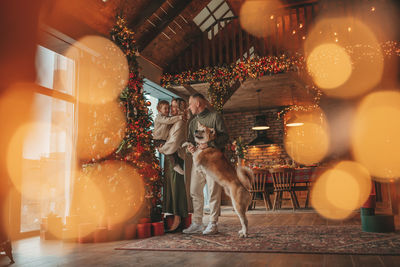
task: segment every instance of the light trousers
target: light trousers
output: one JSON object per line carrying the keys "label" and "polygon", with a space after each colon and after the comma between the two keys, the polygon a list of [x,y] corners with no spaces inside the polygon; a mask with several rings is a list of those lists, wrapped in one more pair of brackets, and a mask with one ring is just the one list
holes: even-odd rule
{"label": "light trousers", "polygon": [[221,198],[222,187],[218,184],[211,178],[206,175],[202,172],[198,170],[197,165],[193,164],[191,175],[191,179],[190,190],[191,195],[193,204],[193,214],[192,221],[197,224],[202,224],[204,203],[204,198],[203,189],[206,183],[207,183],[209,195],[210,197],[209,202],[210,212],[210,216],[209,223],[216,223],[220,214],[220,210]]}

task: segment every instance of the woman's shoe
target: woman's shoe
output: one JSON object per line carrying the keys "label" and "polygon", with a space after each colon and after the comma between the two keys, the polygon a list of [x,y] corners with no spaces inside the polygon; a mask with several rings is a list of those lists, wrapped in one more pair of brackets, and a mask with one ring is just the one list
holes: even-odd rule
{"label": "woman's shoe", "polygon": [[181,217],[177,215],[176,216],[175,214],[173,223],[171,227],[171,228],[166,231],[168,232],[172,232],[176,230],[179,226],[181,222]]}

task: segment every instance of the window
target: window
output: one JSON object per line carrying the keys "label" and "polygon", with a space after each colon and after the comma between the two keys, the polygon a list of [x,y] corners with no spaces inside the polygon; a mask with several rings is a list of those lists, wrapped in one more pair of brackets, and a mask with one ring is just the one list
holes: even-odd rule
{"label": "window", "polygon": [[36,82],[39,86],[32,103],[32,110],[30,117],[34,123],[29,128],[23,142],[20,211],[16,219],[19,223],[20,227],[18,235],[22,236],[39,230],[42,218],[47,216],[51,212],[64,219],[69,213],[69,208],[71,197],[71,181],[74,158],[75,110],[76,80],[75,61],[47,48],[39,45],[37,50],[36,59],[37,78]]}
{"label": "window", "polygon": [[[218,34],[219,28],[218,23],[222,29],[226,24],[229,23],[229,20],[217,22],[225,18],[230,18],[234,16],[233,12],[230,9],[227,3],[223,0],[212,0],[193,20],[197,26],[199,26],[200,30],[204,32],[204,31],[208,31],[208,38],[211,39]],[[213,34],[211,25],[214,29],[214,34]]]}

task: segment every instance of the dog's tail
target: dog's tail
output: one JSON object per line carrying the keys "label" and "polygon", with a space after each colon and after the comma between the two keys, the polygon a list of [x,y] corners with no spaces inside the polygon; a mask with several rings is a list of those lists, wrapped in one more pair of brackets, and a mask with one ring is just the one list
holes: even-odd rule
{"label": "dog's tail", "polygon": [[243,166],[239,165],[237,169],[237,174],[240,181],[244,187],[248,190],[250,190],[252,186],[252,184],[254,180],[254,175],[251,169],[245,166]]}

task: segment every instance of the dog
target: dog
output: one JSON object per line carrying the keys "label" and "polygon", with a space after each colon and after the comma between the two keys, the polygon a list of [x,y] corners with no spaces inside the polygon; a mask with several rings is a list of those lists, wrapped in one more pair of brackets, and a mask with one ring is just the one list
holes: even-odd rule
{"label": "dog", "polygon": [[[234,209],[240,220],[242,228],[238,233],[240,237],[248,237],[248,221],[246,216],[246,212],[251,202],[251,195],[249,192],[254,177],[253,172],[249,168],[239,165],[236,170],[229,162],[222,152],[216,148],[210,147],[203,149],[196,147],[196,150],[192,153],[194,165],[198,167],[199,170],[213,179],[220,185],[223,187],[227,195],[231,198]],[[215,139],[216,134],[215,130],[198,123],[197,131],[195,129],[194,137],[197,144],[207,143],[210,141]],[[188,142],[186,142],[181,146],[186,147],[195,146]]]}

